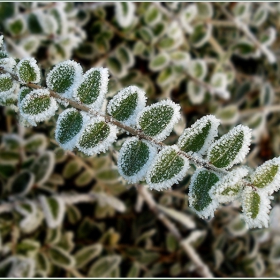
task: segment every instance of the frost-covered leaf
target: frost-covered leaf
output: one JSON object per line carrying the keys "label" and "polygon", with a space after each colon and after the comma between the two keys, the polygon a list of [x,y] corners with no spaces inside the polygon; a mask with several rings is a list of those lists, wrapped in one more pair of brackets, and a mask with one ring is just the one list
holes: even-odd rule
{"label": "frost-covered leaf", "polygon": [[34,276],[35,272],[35,260],[32,258],[28,258],[21,256],[15,256],[15,257],[12,269],[10,271],[8,276],[7,277],[13,278],[18,277],[27,278],[31,278]]}
{"label": "frost-covered leaf", "polygon": [[164,88],[167,86],[176,78],[173,67],[171,67],[169,66],[161,71],[158,76],[156,81],[158,85]]}
{"label": "frost-covered leaf", "polygon": [[16,175],[11,179],[10,186],[10,190],[12,195],[15,196],[25,196],[31,189],[34,184],[35,180],[35,175],[28,171],[22,171],[22,172]]}
{"label": "frost-covered leaf", "polygon": [[186,173],[189,168],[189,162],[186,158],[179,155],[178,152],[179,150],[177,146],[173,145],[168,147],[168,146],[161,150],[154,160],[151,166],[148,170],[146,177],[147,184],[149,185],[150,189],[154,189],[158,190],[167,189],[181,181],[186,175]]}
{"label": "frost-covered leaf", "polygon": [[177,50],[179,51],[174,51],[170,53],[169,54],[171,60],[173,64],[187,68],[187,66],[190,60],[190,54],[184,51],[181,51]]}
{"label": "frost-covered leaf", "polygon": [[193,31],[190,36],[190,41],[192,45],[196,48],[202,47],[209,39],[212,33],[212,25],[210,24],[206,24],[200,23],[196,25],[195,25],[193,29]]}
{"label": "frost-covered leaf", "polygon": [[65,204],[63,199],[59,197],[52,197],[40,196],[39,198],[47,223],[49,228],[55,228],[61,225],[64,217],[65,211]]}
{"label": "frost-covered leaf", "polygon": [[266,21],[269,14],[269,13],[268,9],[261,4],[258,8],[253,14],[251,22],[253,25],[258,27],[264,23]]}
{"label": "frost-covered leaf", "polygon": [[260,96],[260,105],[263,106],[267,106],[272,104],[274,100],[275,94],[275,93],[270,83],[264,83],[262,86]]}
{"label": "frost-covered leaf", "polygon": [[72,150],[75,146],[77,142],[79,136],[84,124],[84,115],[80,112],[73,108],[69,108],[71,109],[67,109],[60,114],[59,117],[57,121],[57,126],[55,132],[55,137],[56,141],[60,144],[61,147],[67,150]]}
{"label": "frost-covered leaf", "polygon": [[77,139],[76,147],[81,151],[86,154],[90,156],[102,152],[104,152],[116,141],[117,127],[111,124],[106,123],[104,117],[96,117],[90,119],[83,128]]}
{"label": "frost-covered leaf", "polygon": [[100,255],[100,254],[102,250],[103,249],[101,244],[92,244],[94,245],[87,246],[83,248],[76,252],[75,256],[76,262],[76,268],[81,268],[88,264],[90,261]]}
{"label": "frost-covered leaf", "polygon": [[211,198],[210,193],[213,188],[220,178],[214,173],[202,168],[198,168],[191,178],[191,181],[189,187],[189,204],[192,209],[196,212],[196,214],[203,218],[214,217],[214,212],[218,206],[218,202],[214,199]]}
{"label": "frost-covered leaf", "polygon": [[8,74],[0,74],[0,97],[1,99],[5,99],[12,95],[14,92],[17,86],[16,82],[13,79],[10,74],[6,73]]}
{"label": "frost-covered leaf", "polygon": [[270,204],[270,200],[268,196],[264,195],[259,192],[248,186],[246,186],[243,191],[241,198],[242,198],[242,210],[244,214],[243,215],[244,219],[249,227],[250,228],[256,228],[256,227],[260,228],[264,226],[264,227],[268,227],[269,217],[268,213],[269,213],[271,207]]}
{"label": "frost-covered leaf", "polygon": [[194,59],[190,61],[188,67],[188,72],[194,77],[200,80],[204,80],[207,74],[207,66],[205,61],[200,59]]}
{"label": "frost-covered leaf", "polygon": [[237,3],[234,7],[233,12],[235,17],[239,19],[244,19],[248,18],[248,16],[250,12],[251,7],[251,3],[245,2],[241,2]]}
{"label": "frost-covered leaf", "polygon": [[120,78],[124,77],[127,73],[127,69],[123,63],[117,58],[113,56],[110,56],[107,60],[106,62],[109,69],[112,74],[117,77]]}
{"label": "frost-covered leaf", "polygon": [[197,9],[197,17],[200,19],[208,19],[212,18],[214,13],[212,4],[208,2],[198,2],[196,3]]}
{"label": "frost-covered leaf", "polygon": [[38,134],[40,133],[33,135],[27,139],[24,143],[24,148],[25,146],[26,151],[31,152],[43,152],[47,147],[47,139],[45,135],[43,134]]}
{"label": "frost-covered leaf", "polygon": [[93,109],[100,110],[102,106],[105,96],[107,92],[108,84],[108,68],[92,68],[86,72],[83,76],[81,83],[74,89],[73,96],[76,100],[88,106]]}
{"label": "frost-covered leaf", "polygon": [[73,97],[72,96],[73,89],[77,87],[78,83],[82,80],[82,69],[81,65],[74,61],[70,60],[59,63],[55,66],[50,72],[47,76],[46,82],[48,88],[58,93],[64,97],[69,98]]}
{"label": "frost-covered leaf", "polygon": [[185,9],[180,12],[180,21],[183,27],[187,33],[191,33],[193,32],[193,28],[191,24],[191,23],[195,17],[196,17],[198,12],[197,5],[195,4],[189,4]]}
{"label": "frost-covered leaf", "polygon": [[146,99],[145,92],[139,88],[135,86],[130,86],[123,89],[118,92],[110,101],[107,107],[107,111],[111,116],[127,125],[135,125],[136,121],[136,117],[144,108],[146,104]]}
{"label": "frost-covered leaf", "polygon": [[[31,124],[35,127],[37,122],[45,121],[55,115],[55,113],[58,108],[57,102],[56,102],[55,98],[51,97],[49,91],[46,89],[38,89],[32,91],[23,98],[20,104],[20,112],[21,116]],[[20,94],[24,95],[25,92]]]}
{"label": "frost-covered leaf", "polygon": [[37,64],[37,61],[33,58],[26,58],[24,59],[23,59],[17,64],[16,69],[16,73],[18,77],[20,82],[24,84],[31,83],[39,83],[40,81],[40,70]]}
{"label": "frost-covered leaf", "polygon": [[128,68],[133,66],[135,61],[134,62],[134,57],[131,51],[128,47],[124,46],[121,46],[117,48],[116,53],[117,58]]}
{"label": "frost-covered leaf", "polygon": [[32,89],[28,87],[21,87],[19,92],[18,95],[18,99],[20,104],[21,102],[25,97],[27,95],[32,92]]}
{"label": "frost-covered leaf", "polygon": [[187,85],[187,93],[190,99],[193,104],[200,104],[203,102],[206,92],[205,88],[203,86],[199,85],[192,81],[189,81]]}
{"label": "frost-covered leaf", "polygon": [[[239,214],[231,221],[230,222],[228,226],[227,225],[227,230],[231,235],[236,237],[245,235],[248,230],[248,228],[241,214]],[[244,247],[244,244],[243,245]]]}
{"label": "frost-covered leaf", "polygon": [[[222,91],[226,91],[227,86],[228,82],[227,79],[227,75],[225,73],[217,72],[212,75],[210,83],[215,89]],[[229,97],[228,95],[227,97]]]}
{"label": "frost-covered leaf", "polygon": [[48,250],[48,254],[50,261],[54,264],[58,266],[66,269],[73,268],[75,264],[75,259],[66,251],[59,247],[55,246],[51,246]]}
{"label": "frost-covered leaf", "polygon": [[149,68],[153,71],[159,71],[163,69],[169,64],[170,58],[168,54],[164,52],[158,54],[150,61],[149,66]]}
{"label": "frost-covered leaf", "polygon": [[158,150],[148,142],[144,140],[140,140],[136,137],[131,137],[130,139],[126,140],[122,146],[118,158],[118,169],[121,176],[125,178],[128,182],[132,183],[136,183],[144,179],[145,175],[155,156]]}
{"label": "frost-covered leaf", "polygon": [[138,114],[137,119],[137,127],[142,130],[144,134],[154,138],[156,140],[161,141],[165,139],[171,132],[174,126],[178,121],[180,117],[180,106],[170,100],[163,100],[163,101],[153,104],[150,106],[146,107],[143,111]]}
{"label": "frost-covered leaf", "polygon": [[207,159],[208,159],[210,163],[219,168],[223,169],[227,169],[231,167],[235,164],[237,164],[243,161],[246,155],[249,151],[249,147],[251,140],[251,130],[247,127],[242,125],[238,125],[238,126],[234,128],[224,135],[218,140],[213,143],[208,151]]}
{"label": "frost-covered leaf", "polygon": [[256,48],[253,43],[246,39],[242,39],[233,45],[232,48],[235,54],[236,54],[246,59],[247,59],[251,57],[258,57],[259,55],[260,54],[256,52]]}
{"label": "frost-covered leaf", "polygon": [[183,133],[178,140],[178,146],[182,151],[187,152],[195,152],[201,154],[205,154],[210,146],[213,142],[214,138],[218,136],[218,127],[220,123],[218,119],[216,119],[213,115],[209,115],[202,118],[197,121],[189,128],[185,129]]}
{"label": "frost-covered leaf", "polygon": [[228,174],[221,178],[221,180],[214,185],[210,192],[210,196],[214,199],[216,199],[218,202],[223,203],[230,202],[236,199],[240,196],[242,188],[242,184],[240,182],[241,179],[245,177],[248,173],[248,170],[245,168],[240,167],[240,168],[235,169]]}
{"label": "frost-covered leaf", "polygon": [[269,46],[273,44],[276,39],[277,36],[277,32],[275,28],[273,27],[269,27],[268,29],[264,31],[265,32],[260,35],[260,42],[265,46]]}
{"label": "frost-covered leaf", "polygon": [[17,16],[13,18],[7,20],[6,25],[7,28],[10,33],[14,36],[18,36],[22,34],[26,31],[27,25],[25,20],[24,17],[20,16]]}
{"label": "frost-covered leaf", "polygon": [[153,26],[160,22],[162,18],[162,15],[159,9],[153,5],[150,5],[145,13],[144,19],[145,23],[151,26]]}
{"label": "frost-covered leaf", "polygon": [[218,108],[217,113],[216,111],[216,116],[220,119],[222,124],[228,125],[230,124],[234,124],[238,121],[239,117],[239,110],[237,105],[233,104],[234,105],[229,105],[224,107]]}
{"label": "frost-covered leaf", "polygon": [[8,71],[13,71],[13,70],[16,65],[16,61],[11,57],[4,57],[6,56],[2,57],[4,56],[2,55],[6,53],[2,51],[0,53],[0,63],[1,67],[4,67],[2,68]]}
{"label": "frost-covered leaf", "polygon": [[129,27],[133,23],[135,15],[135,3],[129,2],[116,2],[115,4],[116,14],[116,18],[118,23],[120,27],[125,28]]}
{"label": "frost-covered leaf", "polygon": [[280,190],[280,159],[279,157],[265,162],[263,165],[259,166],[251,176],[251,181],[254,186],[258,188],[260,193],[264,193],[271,194],[276,191]]}

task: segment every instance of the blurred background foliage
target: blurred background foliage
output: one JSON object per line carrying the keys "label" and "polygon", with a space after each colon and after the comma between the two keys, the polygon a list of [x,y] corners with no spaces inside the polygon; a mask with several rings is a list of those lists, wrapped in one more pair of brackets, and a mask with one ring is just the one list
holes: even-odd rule
{"label": "blurred background foliage", "polygon": [[[214,219],[202,220],[189,210],[186,192],[190,176],[170,190],[161,192],[149,191],[145,185],[128,185],[119,175],[116,166],[116,159],[121,145],[127,135],[120,132],[119,139],[107,153],[90,158],[78,152],[64,152],[56,143],[53,136],[56,117],[36,127],[24,128],[19,125],[17,114],[10,108],[0,107],[0,126],[1,139],[0,150],[0,276],[17,277],[160,277],[214,276],[219,277],[280,277],[280,196],[276,193],[274,197],[270,228],[266,229],[247,230],[241,217],[239,205],[231,203],[217,210]],[[279,57],[280,3],[230,3],[130,2],[61,3],[55,2],[22,3],[0,2],[0,28],[5,37],[6,46],[11,55],[18,58],[34,56],[42,69],[43,78],[56,63],[68,59],[73,59],[81,64],[85,70],[94,67],[108,67],[111,75],[107,101],[120,89],[129,85],[137,85],[145,90],[149,98],[148,103],[152,103],[168,97],[182,106],[182,117],[172,134],[165,142],[172,145],[184,129],[206,114],[213,114],[222,120],[221,133],[225,133],[239,123],[246,124],[253,129],[253,143],[246,163],[253,168],[280,154],[279,98],[280,88],[279,70],[280,62]],[[42,200],[47,201],[48,207],[42,207]]]}

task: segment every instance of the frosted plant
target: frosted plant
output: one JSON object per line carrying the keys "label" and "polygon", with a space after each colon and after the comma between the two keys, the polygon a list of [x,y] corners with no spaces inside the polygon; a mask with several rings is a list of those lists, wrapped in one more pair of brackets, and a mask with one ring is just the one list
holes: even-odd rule
{"label": "frosted plant", "polygon": [[116,18],[118,23],[122,28],[126,28],[130,26],[133,23],[134,19],[135,8],[135,4],[131,2],[116,2],[115,5],[116,5],[115,10],[116,8]]}
{"label": "frosted plant", "polygon": [[[118,133],[124,131],[134,136],[125,140],[118,155],[118,171],[128,182],[135,184],[145,180],[149,187],[158,191],[170,188],[184,179],[188,172],[191,176],[189,191],[189,207],[202,218],[212,217],[220,204],[238,200],[242,205],[244,218],[249,227],[260,227],[268,225],[268,218],[270,195],[279,190],[279,157],[266,162],[254,171],[240,166],[230,170],[234,165],[241,164],[249,151],[251,140],[251,131],[247,126],[238,125],[216,140],[220,120],[210,114],[198,120],[190,127],[185,129],[175,145],[169,146],[161,142],[169,136],[181,117],[179,105],[169,99],[163,100],[146,107],[146,93],[140,87],[130,86],[120,90],[108,103],[106,114],[103,104],[108,84],[108,70],[104,68],[92,68],[83,76],[82,67],[74,61],[67,61],[57,64],[46,76],[47,89],[35,84],[38,80],[39,69],[34,59],[22,59],[11,71],[0,64],[0,96],[7,99],[17,97],[13,104],[4,104],[18,106],[21,118],[33,125],[53,117],[58,107],[57,102],[70,104],[72,108],[65,109],[62,105],[57,121],[55,132],[55,141],[65,150],[77,149],[88,156],[107,151],[117,139]],[[47,224],[53,228],[58,226],[63,218],[64,204],[58,197],[40,197],[43,211],[47,213]],[[46,176],[32,177],[26,170],[10,182],[15,197],[29,192],[29,187],[34,180],[39,187],[46,181]],[[19,210],[25,216],[21,222],[22,226],[27,225],[34,229],[42,217],[42,212],[35,207],[29,206],[31,215],[27,216],[24,209]],[[189,71],[200,83],[207,73],[205,63],[194,59],[190,64]],[[225,90],[228,76],[218,71],[212,78],[212,87]],[[44,152],[32,165],[33,170],[44,168],[44,162],[53,162],[55,158]],[[24,188],[19,190],[15,188],[14,180],[20,180],[22,175],[25,180]],[[262,103],[273,99],[267,83]],[[204,5],[205,18],[211,16],[212,12]],[[170,26],[177,37],[176,25]],[[22,85],[19,91],[17,82]],[[50,175],[50,168],[45,172]]]}

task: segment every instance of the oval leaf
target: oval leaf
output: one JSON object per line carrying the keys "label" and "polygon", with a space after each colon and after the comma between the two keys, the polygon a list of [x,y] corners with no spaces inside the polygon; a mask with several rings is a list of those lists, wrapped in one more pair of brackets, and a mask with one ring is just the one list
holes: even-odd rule
{"label": "oval leaf", "polygon": [[149,64],[149,68],[153,71],[159,71],[165,68],[169,64],[170,60],[170,58],[168,54],[164,52],[157,55],[151,60]]}
{"label": "oval leaf", "polygon": [[88,264],[90,261],[100,255],[101,252],[103,248],[102,249],[102,244],[95,244],[83,248],[78,251],[75,255],[76,263],[76,268],[81,268]]}
{"label": "oval leaf", "polygon": [[53,246],[49,248],[48,253],[49,258],[51,262],[57,266],[67,269],[68,268],[73,268],[75,264],[75,259],[66,251],[59,247],[55,247]]}
{"label": "oval leaf", "polygon": [[190,74],[192,76],[200,80],[204,80],[207,74],[207,66],[205,61],[201,59],[195,59],[191,60],[188,66],[188,71]]}
{"label": "oval leaf", "polygon": [[129,27],[133,22],[134,21],[135,5],[134,3],[130,2],[117,2],[115,3],[116,11],[116,18],[118,23],[120,27],[125,28]]}
{"label": "oval leaf", "polygon": [[206,91],[204,87],[195,83],[196,82],[190,81],[189,81],[187,85],[187,93],[191,101],[191,103],[196,104],[200,104],[203,102],[205,95]]}
{"label": "oval leaf", "polygon": [[0,97],[1,99],[5,99],[9,97],[9,96],[13,94],[17,86],[16,82],[13,79],[10,74],[6,73],[8,74],[0,74]]}
{"label": "oval leaf", "polygon": [[212,33],[212,25],[210,24],[206,24],[200,23],[195,26],[191,35],[190,36],[190,41],[192,45],[196,48],[202,47],[209,39]]}
{"label": "oval leaf", "polygon": [[26,87],[21,87],[21,88],[18,95],[19,103],[21,103],[21,102],[25,97],[26,96],[33,91],[31,90],[33,89]]}
{"label": "oval leaf", "polygon": [[19,196],[23,196],[27,194],[30,190],[34,184],[35,180],[35,175],[28,171],[23,171],[15,176],[12,180],[10,184],[10,190],[13,196],[14,195]]}
{"label": "oval leaf", "polygon": [[31,83],[39,83],[40,81],[40,70],[37,64],[37,61],[33,58],[25,58],[27,59],[23,59],[17,64],[16,69],[16,73],[18,77],[20,82],[24,84]]}

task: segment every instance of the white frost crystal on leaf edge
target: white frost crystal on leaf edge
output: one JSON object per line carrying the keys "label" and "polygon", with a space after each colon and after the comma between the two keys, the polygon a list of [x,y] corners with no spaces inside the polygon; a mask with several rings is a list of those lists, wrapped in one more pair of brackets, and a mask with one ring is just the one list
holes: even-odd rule
{"label": "white frost crystal on leaf edge", "polygon": [[148,169],[152,163],[157,153],[157,148],[152,145],[152,144],[145,140],[141,140],[143,142],[148,145],[149,151],[149,158],[143,167],[137,173],[132,176],[128,176],[123,173],[122,168],[122,167],[124,163],[122,160],[123,156],[130,148],[130,144],[135,141],[139,141],[138,137],[131,137],[123,143],[118,156],[118,170],[121,176],[130,183],[136,183],[144,179]]}
{"label": "white frost crystal on leaf edge", "polygon": [[145,92],[136,86],[130,86],[121,90],[112,98],[108,104],[107,109],[108,113],[111,114],[114,109],[120,105],[120,103],[130,95],[136,92],[137,92],[137,105],[132,115],[127,119],[121,122],[127,125],[135,125],[137,115],[145,108],[146,102],[146,97]]}
{"label": "white frost crystal on leaf edge", "polygon": [[[206,62],[202,59],[192,59],[189,63],[188,68],[189,69],[187,69],[190,74],[199,80],[204,80],[206,76],[208,71],[207,68]],[[198,77],[195,72],[195,66],[197,65],[199,65],[200,66],[202,71],[200,75]]]}
{"label": "white frost crystal on leaf edge", "polygon": [[165,189],[171,188],[171,186],[178,183],[185,177],[187,172],[189,168],[189,163],[188,159],[179,155],[184,161],[184,164],[180,172],[177,174],[172,178],[163,182],[157,183],[152,183],[151,181],[151,177],[153,172],[154,166],[155,168],[157,164],[164,154],[170,150],[174,150],[179,153],[180,149],[175,145],[171,145],[173,146],[167,146],[158,153],[158,154],[152,163],[146,174],[146,181],[149,186],[150,189],[154,189],[158,191]]}
{"label": "white frost crystal on leaf edge", "polygon": [[220,124],[220,122],[215,116],[211,115],[207,115],[196,121],[190,128],[186,128],[181,136],[179,137],[178,142],[178,146],[180,146],[180,144],[184,139],[185,137],[189,138],[196,135],[199,131],[199,134],[201,131],[210,120],[211,124],[211,127],[208,135],[206,139],[205,140],[204,144],[200,150],[195,153],[200,154],[202,155],[206,153],[209,147],[213,142],[216,136],[217,138],[218,134],[218,127]]}
{"label": "white frost crystal on leaf edge", "polygon": [[32,102],[32,99],[43,96],[50,96],[49,90],[45,89],[38,89],[32,91],[24,97],[20,104],[20,113],[23,118],[28,121],[31,125],[36,126],[37,124],[35,123],[39,122],[44,121],[50,118],[55,115],[55,113],[58,108],[57,102],[56,102],[55,98],[51,97],[50,98],[50,106],[44,111],[38,114],[34,115],[27,114],[23,112],[23,107],[29,103]]}
{"label": "white frost crystal on leaf edge", "polygon": [[[268,227],[269,219],[269,214],[271,207],[270,203],[270,199],[274,198],[269,196],[264,195],[258,191],[255,191],[253,188],[246,186],[243,192],[241,197],[242,199],[242,208],[243,214],[242,216],[249,228],[257,228]],[[249,202],[248,199],[248,194],[249,196],[252,192],[256,192],[260,197],[259,213],[258,214],[255,219],[251,219],[251,212],[247,212],[246,207]]]}
{"label": "white frost crystal on leaf edge", "polygon": [[231,161],[227,167],[221,168],[219,168],[223,170],[231,168],[232,166],[241,162],[242,162],[249,151],[249,147],[251,143],[251,130],[249,127],[242,125],[238,125],[232,129],[226,134],[212,144],[208,150],[207,160],[208,159],[209,161],[210,154],[212,150],[214,147],[222,142],[227,140],[227,139],[235,137],[239,132],[240,130],[244,130],[243,131],[244,136],[242,146],[235,158],[235,159]]}
{"label": "white frost crystal on leaf edge", "polygon": [[78,95],[78,90],[80,86],[88,77],[91,73],[95,71],[99,71],[101,78],[99,82],[100,84],[100,89],[99,94],[96,100],[91,104],[87,104],[88,107],[92,109],[99,110],[100,110],[104,101],[106,93],[107,93],[108,89],[109,75],[108,70],[109,69],[100,67],[101,68],[92,68],[89,70],[84,74],[82,79],[81,82],[77,83],[73,91],[73,98],[80,102],[82,102],[81,101]]}
{"label": "white frost crystal on leaf edge", "polygon": [[16,61],[11,57],[7,57],[9,58],[4,58],[0,59],[1,68],[2,66],[3,68],[4,69],[8,71],[13,71],[13,70],[16,65]]}
{"label": "white frost crystal on leaf edge", "polygon": [[[217,208],[218,208],[219,204],[217,200],[212,198],[210,194],[211,190],[213,189],[215,185],[213,185],[211,189],[209,191],[209,196],[211,197],[212,201],[208,206],[201,211],[198,211],[192,207],[192,205],[194,201],[193,196],[194,196],[193,191],[193,183],[196,181],[197,177],[201,171],[209,171],[203,168],[198,168],[192,176],[191,179],[189,187],[189,205],[190,207],[199,217],[207,219],[209,217],[214,217],[214,213]],[[215,174],[220,180],[220,176],[219,175],[215,173]],[[219,181],[216,183],[217,184]]]}
{"label": "white frost crystal on leaf edge", "polygon": [[40,70],[37,64],[37,61],[33,58],[27,58],[20,60],[16,67],[16,74],[20,82],[24,84],[27,82],[23,80],[22,81],[19,71],[22,65],[25,61],[28,61],[30,66],[32,67],[36,74],[36,79],[29,82],[34,83],[39,83],[40,81]]}
{"label": "white frost crystal on leaf edge", "polygon": [[[239,197],[242,189],[241,186],[236,186],[240,181],[243,178],[248,174],[248,169],[246,168],[241,167],[233,170],[227,175],[221,178],[221,180],[216,183],[209,193],[211,198],[216,200],[220,203],[225,203],[230,202]],[[226,189],[229,188],[234,188],[232,187],[236,188],[239,187],[239,190],[237,194],[227,195],[220,194]]]}
{"label": "white frost crystal on leaf edge", "polygon": [[122,2],[117,2],[115,3],[116,15],[117,21],[119,25],[123,28],[127,28],[128,27],[133,23],[135,10],[135,4],[131,2],[125,2],[128,6],[128,12],[126,16],[123,12]]}
{"label": "white frost crystal on leaf edge", "polygon": [[88,132],[89,128],[89,126],[96,124],[96,123],[105,122],[105,118],[99,116],[97,117],[91,118],[89,121],[88,120],[79,134],[79,137],[77,141],[76,147],[81,151],[87,155],[90,156],[101,153],[102,152],[106,152],[111,145],[116,141],[117,137],[118,130],[116,126],[111,124],[106,123],[109,126],[110,130],[109,134],[106,139],[105,139],[97,145],[92,148],[86,148],[82,147],[79,143],[85,132]]}
{"label": "white frost crystal on leaf edge", "polygon": [[9,90],[0,92],[0,98],[4,100],[14,93],[14,92],[17,88],[17,83],[14,81],[9,73],[4,73],[6,74],[0,74],[0,78],[10,78],[12,81],[12,86]]}
{"label": "white frost crystal on leaf edge", "polygon": [[137,115],[136,120],[137,128],[140,129],[141,129],[140,123],[139,122],[143,114],[147,111],[149,111],[153,109],[154,108],[159,107],[165,105],[167,105],[173,108],[173,115],[169,123],[158,135],[152,136],[152,138],[158,141],[163,141],[166,137],[170,136],[169,135],[172,131],[174,126],[179,120],[181,116],[180,113],[180,109],[181,109],[179,105],[168,99],[167,99],[151,105],[145,108]]}

